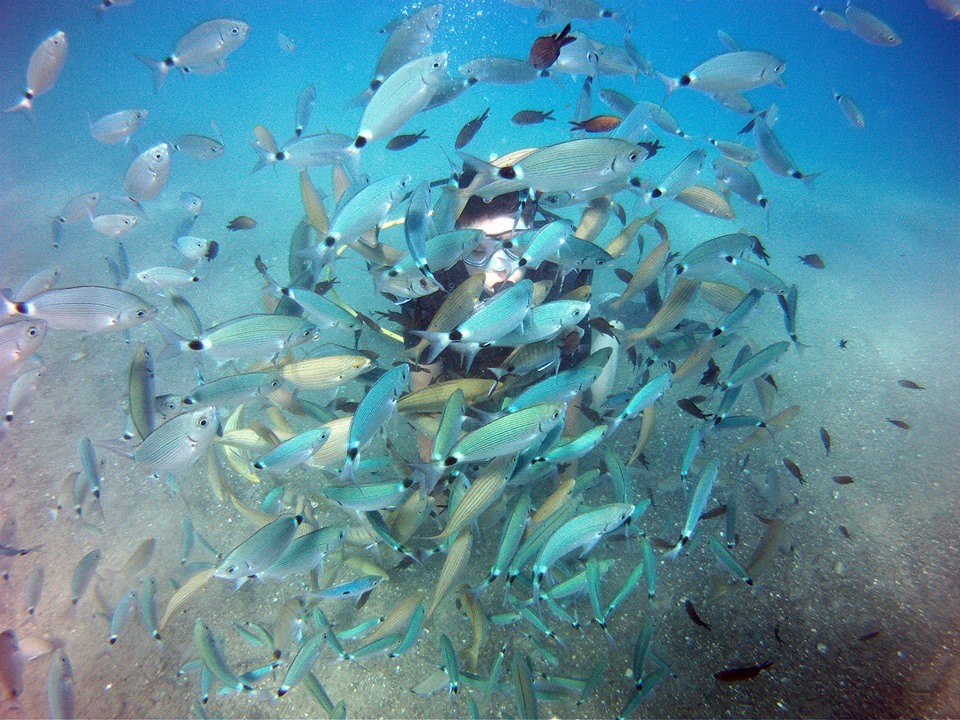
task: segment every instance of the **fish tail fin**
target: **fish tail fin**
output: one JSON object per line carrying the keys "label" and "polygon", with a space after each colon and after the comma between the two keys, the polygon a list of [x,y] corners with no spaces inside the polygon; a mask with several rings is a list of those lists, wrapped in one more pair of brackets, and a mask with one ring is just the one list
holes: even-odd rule
{"label": "fish tail fin", "polygon": [[656,71],[656,77],[665,85],[665,94],[663,99],[661,102],[661,107],[672,93],[680,87],[680,82],[678,79],[670,77],[660,71]]}
{"label": "fish tail fin", "polygon": [[816,178],[823,174],[824,171],[819,171],[815,173],[805,174],[801,173],[800,179],[804,184],[811,192],[815,190],[814,182]]}
{"label": "fish tail fin", "polygon": [[424,331],[411,331],[411,334],[424,339],[428,341],[429,345],[421,356],[421,362],[424,364],[432,364],[436,357],[450,344],[449,333],[445,333]]}
{"label": "fish tail fin", "polygon": [[675,560],[686,543],[685,542],[684,538],[681,538],[675,546],[670,550],[663,555],[663,560]]}
{"label": "fish tail fin", "polygon": [[365,107],[375,92],[372,89],[368,87],[351,99],[347,104],[348,107]]}
{"label": "fish tail fin", "polygon": [[158,320],[155,320],[153,324],[160,334],[165,344],[163,349],[159,356],[164,359],[179,356],[183,351],[183,345],[187,340]]}
{"label": "fish tail fin", "polygon": [[5,109],[6,113],[15,112],[24,112],[31,121],[33,121],[33,96],[24,92],[24,97],[17,103]]}
{"label": "fish tail fin", "polygon": [[166,61],[159,61],[143,56],[135,54],[135,57],[147,66],[151,70],[154,84],[155,92],[159,92],[165,81],[170,68]]}
{"label": "fish tail fin", "polygon": [[257,162],[250,171],[250,175],[254,174],[266,167],[277,162],[275,154],[270,152],[254,141],[249,141],[249,143],[257,154],[258,158]]}
{"label": "fish tail fin", "polygon": [[360,148],[353,144],[351,144],[346,150],[344,155],[343,162],[344,166],[351,172],[354,178],[359,177],[360,173]]}
{"label": "fish tail fin", "polygon": [[443,475],[443,465],[440,463],[411,463],[413,469],[412,478],[416,483],[423,497],[432,492]]}
{"label": "fish tail fin", "polygon": [[12,296],[12,288],[2,288],[0,291],[0,318],[21,314],[17,309],[17,303]]}
{"label": "fish tail fin", "polygon": [[495,165],[467,153],[461,150],[457,152],[465,165],[476,172],[476,178],[470,184],[469,189],[476,189],[478,185],[482,185],[499,177],[501,169]]}

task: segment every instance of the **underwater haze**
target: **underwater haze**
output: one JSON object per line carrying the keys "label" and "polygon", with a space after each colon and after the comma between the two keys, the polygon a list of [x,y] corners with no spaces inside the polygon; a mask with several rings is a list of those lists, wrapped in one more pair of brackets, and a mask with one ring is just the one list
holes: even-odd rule
{"label": "underwater haze", "polygon": [[[0,638],[0,717],[960,717],[960,363],[960,11],[955,0],[833,0],[816,11],[805,2],[638,0],[605,6],[590,0],[450,0],[439,7],[395,2],[0,2],[0,165]],[[463,247],[440,268],[428,265],[471,193],[487,198],[518,190],[523,210],[493,220],[534,219],[536,232],[471,237],[514,271],[489,302],[457,294],[476,257]],[[516,258],[549,232],[569,228],[538,269]],[[544,306],[580,314],[532,340]],[[723,165],[759,183],[759,195],[719,181]],[[146,110],[132,125],[97,120],[112,112]],[[447,70],[409,65],[444,52]],[[536,40],[548,57],[535,69],[528,58]],[[424,370],[436,353],[442,369],[431,385]]]}

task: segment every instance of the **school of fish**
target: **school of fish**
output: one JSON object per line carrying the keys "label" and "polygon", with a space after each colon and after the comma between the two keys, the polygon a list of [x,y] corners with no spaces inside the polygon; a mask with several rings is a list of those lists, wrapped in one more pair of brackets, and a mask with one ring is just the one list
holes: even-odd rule
{"label": "school of fish", "polygon": [[[799,180],[812,190],[819,172],[794,159],[777,133],[778,108],[754,108],[749,91],[771,85],[789,93],[789,61],[771,48],[746,48],[720,30],[717,51],[692,68],[655,68],[633,44],[627,15],[589,0],[529,0],[515,12],[537,11],[541,35],[513,43],[514,57],[479,56],[455,67],[440,41],[445,8],[433,4],[400,16],[386,28],[380,58],[358,57],[359,123],[344,122],[339,108],[319,107],[313,83],[293,100],[292,138],[282,144],[265,124],[249,128],[249,148],[227,147],[216,121],[207,135],[163,128],[164,140],[132,154],[119,198],[102,189],[63,199],[51,188],[51,246],[62,248],[85,222],[102,237],[113,282],[66,287],[45,267],[15,289],[0,289],[0,380],[5,391],[0,444],[27,443],[31,400],[45,390],[43,342],[56,333],[116,333],[125,337],[124,407],[101,407],[103,427],[76,428],[77,455],[56,488],[56,522],[100,526],[95,549],[62,559],[19,543],[16,507],[5,507],[0,534],[6,595],[36,624],[57,610],[44,598],[45,566],[66,561],[74,568],[67,606],[97,611],[85,631],[101,634],[105,649],[130,643],[146,656],[164,646],[180,659],[170,678],[185,716],[246,715],[257,711],[230,703],[250,698],[271,715],[296,695],[312,698],[309,713],[347,718],[351,701],[325,689],[332,666],[362,668],[365,683],[394,683],[392,669],[418,655],[431,669],[401,690],[452,698],[436,712],[477,717],[582,714],[581,704],[615,686],[624,702],[600,711],[619,718],[657,712],[653,690],[695,671],[736,683],[777,673],[776,658],[745,646],[756,665],[705,668],[658,650],[657,614],[683,612],[708,632],[692,601],[660,605],[665,566],[702,577],[701,612],[727,592],[749,596],[777,561],[798,511],[795,489],[812,480],[791,457],[751,467],[749,450],[777,443],[801,409],[778,400],[779,366],[802,362],[802,273],[827,268],[818,254],[803,255],[794,278],[770,269],[783,255],[763,237],[779,184]],[[236,288],[263,301],[259,312],[203,319],[188,298],[218,272],[223,241],[191,235],[205,199],[186,191],[178,199],[189,217],[169,243],[170,265],[138,268],[121,238],[151,226],[150,204],[170,191],[171,170],[184,156],[212,164],[227,152],[249,154],[254,170],[278,168],[277,185],[303,202],[284,263],[270,267],[255,252],[241,261],[263,284]],[[69,640],[30,641],[19,625],[0,631],[0,704],[13,709],[24,692],[44,695],[51,718],[85,716],[83,697],[98,689],[77,687]],[[455,224],[470,195],[488,199],[519,192],[538,223],[500,243],[529,271],[549,269],[552,280],[522,279],[487,292],[476,276],[449,288],[436,277],[476,251],[485,233]],[[471,178],[427,177],[402,152],[444,136],[426,113],[480,87],[495,99],[498,85],[552,82],[561,75],[577,78],[578,99],[549,108],[489,109],[465,123],[446,151]],[[169,567],[155,555],[175,538],[145,536],[115,571],[103,567],[110,546],[112,478],[102,459],[109,454],[167,490],[165,512],[182,514],[179,562]],[[216,18],[186,29],[171,49],[146,39],[131,51],[150,71],[157,94],[172,73],[191,83],[254,61],[248,43],[260,30],[239,18]],[[41,115],[55,98],[70,45],[60,30],[42,41],[28,60],[23,97],[7,111]],[[741,137],[719,139],[672,117],[669,98],[691,89],[744,118]],[[898,32],[867,10],[849,2],[840,12],[814,7],[823,22],[881,47],[900,45]],[[154,116],[140,107],[88,118],[85,127],[100,144],[131,146]],[[497,111],[519,126],[544,124],[555,141],[529,148],[520,141],[491,157],[483,122]],[[727,223],[712,237],[683,237],[659,217],[668,204]],[[340,270],[345,255],[363,258],[369,306],[346,302],[335,285],[359,282]],[[377,143],[396,153],[394,175],[364,175],[366,148]],[[608,86],[612,78],[659,78],[663,93],[639,98]],[[434,294],[443,302],[426,324],[413,326],[403,306]],[[831,90],[845,120],[858,131],[869,126],[851,95]],[[211,511],[176,499],[197,477],[206,477]],[[417,390],[414,376],[439,357],[457,371]],[[48,666],[45,688],[24,687],[24,668],[40,656]],[[663,146],[685,148],[677,165],[647,173]],[[313,30],[275,35],[280,52],[294,54]],[[244,615],[227,618],[216,606],[233,593],[247,598]],[[560,298],[544,300],[569,273],[587,280]],[[242,215],[220,224],[231,231],[257,231],[256,219]],[[685,433],[667,434],[662,419],[680,407]],[[781,338],[760,343],[752,338],[782,318]],[[101,0],[96,13],[117,12],[133,0]],[[510,350],[495,368],[483,361],[488,347]],[[573,365],[567,359],[589,330],[589,351]],[[570,404],[580,409],[580,422],[567,425]],[[829,456],[832,436],[821,426],[820,438]],[[226,515],[235,541],[222,545]],[[373,319],[387,298],[398,308]],[[854,483],[836,467],[835,484]],[[670,469],[653,479],[648,465]]]}

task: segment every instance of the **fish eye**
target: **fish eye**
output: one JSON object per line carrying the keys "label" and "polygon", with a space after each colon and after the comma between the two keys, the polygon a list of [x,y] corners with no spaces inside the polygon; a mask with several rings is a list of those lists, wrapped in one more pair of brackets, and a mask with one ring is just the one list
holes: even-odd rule
{"label": "fish eye", "polygon": [[639,157],[638,153],[634,152],[629,155],[629,159],[632,161],[636,161]]}
{"label": "fish eye", "polygon": [[436,61],[432,64],[432,68],[434,69],[438,69],[440,67],[440,63]]}
{"label": "fish eye", "polygon": [[425,278],[421,278],[419,282],[419,283],[422,288],[426,288],[427,287],[427,283]]}
{"label": "fish eye", "polygon": [[35,337],[38,333],[37,329],[33,327],[32,327],[28,330],[28,334],[32,337]]}
{"label": "fish eye", "polygon": [[144,310],[138,310],[136,314],[139,318],[145,317],[146,313]]}
{"label": "fish eye", "polygon": [[208,421],[206,418],[202,418],[198,421],[198,425],[201,427],[206,427],[208,423]]}
{"label": "fish eye", "polygon": [[239,30],[236,26],[235,26],[231,28],[231,33],[235,35],[238,34]]}

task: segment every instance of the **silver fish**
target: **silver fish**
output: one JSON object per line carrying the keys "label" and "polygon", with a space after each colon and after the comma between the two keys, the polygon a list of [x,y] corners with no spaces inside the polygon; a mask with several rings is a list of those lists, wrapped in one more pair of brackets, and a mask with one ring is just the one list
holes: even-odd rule
{"label": "silver fish", "polygon": [[726,157],[734,161],[743,165],[748,165],[757,160],[759,156],[756,150],[750,147],[734,141],[719,140],[708,136],[707,140],[715,147]]}
{"label": "silver fish", "polygon": [[91,192],[76,196],[69,201],[52,220],[53,247],[58,249],[64,226],[69,223],[92,218],[92,213],[101,200],[101,192]]}
{"label": "silver fish", "polygon": [[34,99],[52,89],[64,65],[67,56],[68,46],[67,37],[63,31],[58,31],[41,42],[32,55],[27,70],[27,86],[23,93],[23,100],[5,110],[5,112],[23,111],[29,114],[32,113]]}
{"label": "silver fish", "polygon": [[340,477],[341,481],[354,480],[354,470],[359,452],[371,442],[375,436],[383,430],[396,413],[397,405],[400,396],[407,387],[411,368],[406,364],[401,364],[386,372],[371,388],[360,402],[351,423],[347,446],[346,459]]}
{"label": "silver fish", "polygon": [[364,187],[340,207],[333,217],[326,238],[316,245],[300,252],[301,256],[309,259],[313,262],[315,275],[325,266],[333,262],[336,256],[336,245],[338,241],[352,243],[372,228],[381,225],[394,205],[401,200],[412,179],[408,174],[404,176],[389,176]]}
{"label": "silver fish", "polygon": [[26,320],[0,326],[0,378],[12,377],[26,361],[30,359],[39,348],[45,338],[46,330],[46,322]]}
{"label": "silver fish", "polygon": [[26,582],[25,591],[26,610],[29,615],[34,615],[36,607],[40,601],[45,575],[45,571],[43,565],[35,564],[33,569]]}
{"label": "silver fish", "polygon": [[505,85],[525,84],[533,81],[542,76],[550,75],[548,71],[540,71],[534,68],[528,61],[509,57],[480,57],[465,63],[458,68],[459,72],[466,77],[469,84],[484,82],[492,84]]}
{"label": "silver fish", "polygon": [[705,150],[699,149],[691,152],[651,190],[649,196],[654,199],[669,199],[674,197],[685,188],[692,185],[702,168],[706,155]]}
{"label": "silver fish", "polygon": [[[813,182],[823,171],[812,173],[804,173],[797,169],[793,161],[788,155],[771,127],[765,114],[761,114],[753,122],[753,132],[755,143],[761,158],[771,171],[781,176],[794,178],[800,180],[810,188],[814,187]],[[769,109],[765,113],[772,114]]]}
{"label": "silver fish", "polygon": [[75,568],[72,578],[71,589],[71,601],[72,605],[76,606],[82,597],[96,572],[97,567],[101,558],[101,550],[95,549],[84,556]]}
{"label": "silver fish", "polygon": [[217,412],[215,407],[205,407],[179,415],[165,422],[148,435],[133,453],[133,459],[139,464],[150,469],[174,472],[184,469],[198,460],[206,451],[216,435],[218,428]]}
{"label": "silver fish", "polygon": [[481,345],[494,341],[518,327],[527,315],[532,301],[533,285],[530,280],[525,279],[494,296],[482,305],[471,315],[453,330],[448,332],[414,331],[414,334],[429,341],[431,346],[423,360],[428,363],[432,362],[442,350],[451,344],[466,356],[468,366]]}
{"label": "silver fish", "polygon": [[144,123],[149,112],[144,109],[129,109],[107,114],[102,116],[95,120],[89,120],[90,134],[99,142],[110,145],[121,143],[129,143],[130,138]]}
{"label": "silver fish", "polygon": [[429,51],[442,16],[443,6],[438,4],[426,7],[414,14],[399,21],[396,25],[380,56],[368,89],[358,99],[364,99],[372,93],[377,91],[387,78],[405,64],[419,58]]}
{"label": "silver fish", "polygon": [[161,266],[147,269],[136,274],[138,280],[148,286],[152,286],[161,291],[168,288],[180,287],[194,283],[200,282],[200,278],[193,274],[179,268]]}
{"label": "silver fish", "polygon": [[0,634],[0,693],[0,700],[5,701],[9,700],[14,701],[23,693],[23,680],[24,658],[20,648],[16,634],[13,630],[8,629]]}
{"label": "silver fish", "polygon": [[249,578],[273,565],[283,554],[292,541],[295,533],[303,518],[299,516],[283,516],[267,524],[244,541],[228,554],[214,572],[214,576],[223,579],[235,581],[238,589]]}
{"label": "silver fish", "polygon": [[708,93],[719,93],[740,92],[778,82],[787,65],[783,60],[769,53],[758,51],[737,51],[722,54],[709,59],[678,78],[671,78],[661,73],[657,74],[666,87],[667,97],[679,87],[688,87]]}
{"label": "silver fish", "polygon": [[272,472],[283,473],[305,462],[317,452],[325,443],[330,436],[330,430],[322,425],[294,436],[277,446],[253,463],[254,468],[268,470]]}
{"label": "silver fish", "polygon": [[68,720],[76,717],[76,693],[73,672],[71,663],[63,648],[57,648],[53,654],[46,682],[46,692],[48,709],[50,718]]}
{"label": "silver fish", "polygon": [[195,220],[199,215],[203,208],[203,201],[201,197],[191,192],[183,192],[180,197],[180,203]]}
{"label": "silver fish", "polygon": [[756,177],[750,170],[739,163],[733,161],[726,157],[715,158],[713,164],[718,184],[735,193],[750,203],[765,208],[768,202]]}
{"label": "silver fish", "polygon": [[161,324],[155,324],[173,354],[186,352],[201,353],[221,363],[239,359],[258,359],[267,360],[304,343],[319,339],[317,326],[303,318],[285,315],[252,314],[237,317],[208,329],[192,339],[185,339]]}
{"label": "silver fish", "polygon": [[175,67],[186,73],[192,72],[202,74],[218,70],[227,56],[245,42],[249,31],[249,25],[243,21],[227,18],[220,18],[201,23],[183,35],[177,43],[173,52],[161,62],[137,55],[137,58],[152,70],[156,91],[162,86],[170,70]]}
{"label": "silver fish", "polygon": [[192,236],[182,236],[176,242],[177,248],[181,255],[191,261],[198,262],[202,259],[212,260],[218,253],[219,244],[215,241],[203,238]]}
{"label": "silver fish", "polygon": [[648,157],[650,151],[643,146],[620,139],[604,137],[575,139],[536,149],[515,162],[501,166],[496,163],[488,163],[460,152],[466,163],[479,172],[469,188],[471,192],[485,198],[528,188],[547,193],[557,191],[579,191],[597,185],[610,183],[627,178],[637,165]]}
{"label": "silver fish", "polygon": [[313,109],[316,97],[316,86],[312,83],[304,88],[298,97],[295,116],[295,133],[296,137],[300,137],[304,129],[309,122]]}
{"label": "silver fish", "polygon": [[118,602],[111,617],[109,625],[109,644],[113,645],[117,642],[119,635],[131,616],[137,610],[137,590],[131,587],[121,598]]}
{"label": "silver fish", "polygon": [[845,16],[851,32],[871,44],[887,47],[894,47],[901,44],[902,40],[894,29],[871,13],[848,2],[845,11]]}
{"label": "silver fish", "polygon": [[97,14],[100,17],[111,8],[133,5],[134,0],[100,0],[95,4],[93,5],[93,9]]}
{"label": "silver fish", "polygon": [[833,96],[847,120],[854,128],[861,129],[865,127],[865,120],[861,111],[853,99],[847,95],[834,92]]}
{"label": "silver fish", "polygon": [[223,144],[219,140],[202,135],[194,134],[187,134],[179,137],[172,147],[178,151],[200,160],[211,160],[222,157],[225,149]]}
{"label": "silver fish", "polygon": [[47,290],[23,302],[16,302],[0,290],[0,317],[18,315],[45,321],[51,328],[79,330],[94,332],[111,329],[123,330],[146,322],[156,316],[156,308],[150,306],[137,296],[114,288],[95,286],[78,286]]}
{"label": "silver fish", "polygon": [[411,118],[426,106],[438,88],[447,71],[447,53],[441,53],[412,60],[399,68],[386,78],[367,105],[362,116],[354,145],[358,149],[364,147],[369,141],[391,136]]}
{"label": "silver fish", "polygon": [[99,233],[108,237],[113,238],[131,231],[138,224],[138,219],[135,215],[119,213],[99,215],[91,218],[92,227]]}
{"label": "silver fish", "polygon": [[171,155],[171,146],[164,142],[150,148],[139,155],[129,167],[124,180],[124,187],[129,197],[133,200],[138,201],[155,199],[164,188],[169,178]]}
{"label": "silver fish", "polygon": [[296,41],[285,34],[281,31],[278,31],[277,40],[279,46],[283,52],[290,54],[294,52],[297,46]]}
{"label": "silver fish", "polygon": [[812,7],[812,11],[818,14],[823,22],[829,27],[833,29],[844,31],[849,30],[849,24],[847,20],[842,14],[826,9],[821,5],[816,5]]}
{"label": "silver fish", "polygon": [[44,369],[40,368],[28,371],[16,379],[10,387],[7,397],[6,408],[4,412],[3,423],[0,427],[0,442],[2,442],[15,420],[35,394],[45,373]]}

